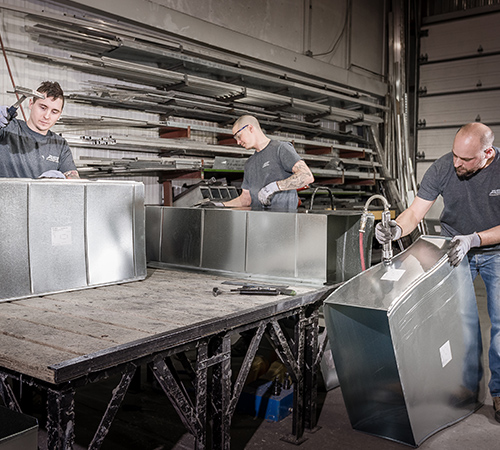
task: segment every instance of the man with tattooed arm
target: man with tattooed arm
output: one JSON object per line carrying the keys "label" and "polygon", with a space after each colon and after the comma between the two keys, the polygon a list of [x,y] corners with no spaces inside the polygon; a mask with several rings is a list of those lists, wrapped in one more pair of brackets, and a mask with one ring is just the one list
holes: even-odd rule
{"label": "man with tattooed arm", "polygon": [[296,151],[291,143],[268,138],[263,132],[257,119],[250,115],[244,115],[237,119],[232,128],[233,135],[238,144],[247,149],[255,149],[255,153],[245,163],[242,191],[239,197],[223,203],[218,201],[214,206],[265,208],[282,211],[295,211],[298,206],[298,196],[296,190],[313,182],[314,178],[309,168]]}

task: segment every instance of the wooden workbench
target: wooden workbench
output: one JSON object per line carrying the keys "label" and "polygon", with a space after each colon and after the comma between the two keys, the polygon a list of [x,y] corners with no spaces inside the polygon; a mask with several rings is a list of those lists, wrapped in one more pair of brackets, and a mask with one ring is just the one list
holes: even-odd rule
{"label": "wooden workbench", "polygon": [[[263,334],[268,333],[278,354],[289,370],[295,390],[294,424],[291,438],[301,441],[304,428],[314,428],[316,375],[320,349],[318,345],[318,308],[333,288],[329,287],[293,286],[297,296],[242,295],[226,292],[216,297],[211,294],[214,286],[229,292],[232,286],[220,284],[225,278],[211,274],[163,269],[149,269],[147,279],[141,281],[0,303],[0,393],[8,407],[19,410],[19,404],[8,381],[14,379],[42,387],[48,391],[48,449],[72,448],[74,437],[74,393],[78,387],[120,373],[123,377],[115,389],[103,419],[89,448],[99,448],[138,366],[148,363],[161,386],[176,408],[187,429],[195,436],[197,448],[229,448],[229,425],[240,393]],[[180,384],[170,357],[194,349],[198,353],[194,365],[196,399],[191,401]],[[231,383],[230,364],[231,354],[230,335],[244,330],[254,330],[254,335],[236,383]],[[296,317],[295,336],[290,340],[283,331],[278,321],[287,317]],[[212,426],[212,442],[207,444],[207,429]],[[207,414],[212,416],[214,425],[209,425]],[[306,372],[306,365],[313,369]]]}

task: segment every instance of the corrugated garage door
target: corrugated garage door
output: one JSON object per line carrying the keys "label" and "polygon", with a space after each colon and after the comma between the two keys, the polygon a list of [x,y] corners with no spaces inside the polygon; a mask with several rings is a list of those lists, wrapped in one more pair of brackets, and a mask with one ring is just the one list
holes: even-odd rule
{"label": "corrugated garage door", "polygon": [[[422,176],[433,161],[451,150],[454,135],[459,127],[468,122],[481,121],[492,128],[496,136],[496,145],[500,147],[500,34],[497,29],[500,22],[500,11],[491,11],[486,14],[465,17],[457,14],[435,17],[433,22],[428,18],[422,27],[420,41],[418,134],[417,165],[417,181],[421,180]],[[437,205],[427,218],[437,218],[441,207]]]}

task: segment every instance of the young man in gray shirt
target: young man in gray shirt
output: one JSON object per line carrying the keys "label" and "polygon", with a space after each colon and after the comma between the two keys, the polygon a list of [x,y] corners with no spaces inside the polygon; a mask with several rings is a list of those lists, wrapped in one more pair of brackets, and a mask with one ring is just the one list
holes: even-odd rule
{"label": "young man in gray shirt", "polygon": [[45,95],[45,99],[33,98],[29,100],[30,117],[26,122],[12,118],[8,118],[7,107],[0,105],[0,177],[15,178],[37,178],[41,177],[60,178],[79,178],[70,149],[65,139],[49,130],[60,117],[64,104],[64,94],[59,83],[46,81],[36,90]]}
{"label": "young man in gray shirt", "polygon": [[249,115],[243,115],[233,125],[232,131],[237,143],[247,149],[255,149],[255,153],[245,163],[242,193],[235,199],[219,204],[218,206],[259,208],[268,207],[274,210],[287,211],[296,210],[298,206],[298,196],[296,190],[313,182],[314,178],[309,168],[296,152],[292,144],[287,142],[272,140],[264,134],[257,119]]}

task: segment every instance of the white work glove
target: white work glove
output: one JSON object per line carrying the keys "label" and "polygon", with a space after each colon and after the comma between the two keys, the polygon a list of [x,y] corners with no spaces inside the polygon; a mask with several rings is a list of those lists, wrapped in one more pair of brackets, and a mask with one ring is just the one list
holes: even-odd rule
{"label": "white work glove", "polygon": [[201,202],[193,206],[197,206],[201,208],[208,208],[225,207],[224,203],[222,202],[218,202],[212,201],[208,199],[206,199]]}
{"label": "white work glove", "polygon": [[0,128],[6,127],[9,122],[8,117],[7,107],[5,106],[0,106]]}
{"label": "white work glove", "polygon": [[474,247],[478,247],[482,244],[479,236],[475,231],[473,234],[467,235],[459,235],[454,237],[451,242],[452,246],[448,251],[448,256],[450,264],[455,267],[459,265],[462,260],[467,254],[470,249]]}
{"label": "white work glove", "polygon": [[382,245],[389,243],[394,240],[401,238],[402,230],[395,220],[390,220],[387,227],[384,227],[382,223],[380,222],[376,225],[375,230],[375,236],[378,242]]}
{"label": "white work glove", "polygon": [[57,178],[64,179],[66,178],[64,174],[62,172],[55,170],[50,170],[41,174],[38,178]]}
{"label": "white work glove", "polygon": [[274,194],[280,190],[277,184],[277,182],[272,182],[260,189],[258,193],[258,198],[261,204],[265,206],[269,206],[271,203],[272,198]]}

